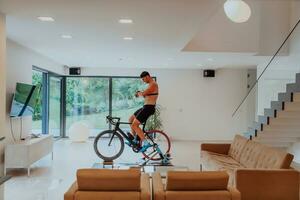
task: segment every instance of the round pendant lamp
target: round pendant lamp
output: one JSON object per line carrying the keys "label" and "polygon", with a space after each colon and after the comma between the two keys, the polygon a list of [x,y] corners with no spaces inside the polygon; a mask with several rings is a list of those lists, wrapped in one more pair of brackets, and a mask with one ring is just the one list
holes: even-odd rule
{"label": "round pendant lamp", "polygon": [[224,4],[224,10],[227,17],[232,21],[236,23],[243,23],[249,20],[249,19],[251,15],[251,9],[249,5],[245,2],[242,0],[227,0]]}

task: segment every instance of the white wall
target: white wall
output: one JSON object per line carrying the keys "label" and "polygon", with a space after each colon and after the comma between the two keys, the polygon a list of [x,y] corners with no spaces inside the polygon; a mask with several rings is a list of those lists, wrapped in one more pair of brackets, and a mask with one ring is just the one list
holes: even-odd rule
{"label": "white wall", "polygon": [[[51,60],[46,57],[35,52],[25,47],[20,45],[9,39],[7,41],[7,62],[6,97],[7,97],[6,104],[6,124],[7,126],[6,133],[8,133],[7,137],[12,140],[9,115],[12,96],[15,90],[16,84],[18,82],[28,83],[31,84],[32,80],[32,66],[36,66],[47,70],[61,74],[64,74],[64,69],[62,65]],[[23,127],[22,136],[27,136],[31,131],[31,121],[32,123],[31,117],[23,117]],[[14,131],[16,138],[20,138],[20,119],[14,119],[13,117],[12,122]]]}
{"label": "white wall", "polygon": [[[260,11],[260,21],[259,50],[258,55],[272,56],[276,51],[289,32],[290,24],[291,1],[255,1],[255,4],[259,5]],[[288,46],[285,46],[281,52],[281,54],[286,54],[288,51]]]}
{"label": "white wall", "polygon": [[[152,75],[157,77],[158,82],[160,89],[160,94],[158,102],[163,108],[162,117],[164,129],[173,139],[188,140],[231,140],[235,134],[234,130],[238,130],[234,120],[231,116],[234,110],[246,93],[247,89],[247,70],[229,69],[223,69],[217,70],[215,78],[203,78],[203,74],[202,70],[191,70],[187,69],[183,70],[176,69],[172,70],[168,69],[147,69]],[[144,70],[128,69],[102,69],[84,68],[81,75],[97,75],[138,76]]]}
{"label": "white wall", "polygon": [[[1,137],[5,136],[6,128],[5,113],[6,107],[5,103],[6,101],[6,97],[5,93],[6,89],[6,75],[5,77],[6,71],[6,36],[5,21],[5,17],[4,15],[0,13],[0,137]],[[0,176],[4,175],[3,174],[3,165],[4,161],[3,160],[4,148],[4,144],[3,140],[0,144]],[[0,200],[4,199],[3,185],[1,186],[0,187]]]}

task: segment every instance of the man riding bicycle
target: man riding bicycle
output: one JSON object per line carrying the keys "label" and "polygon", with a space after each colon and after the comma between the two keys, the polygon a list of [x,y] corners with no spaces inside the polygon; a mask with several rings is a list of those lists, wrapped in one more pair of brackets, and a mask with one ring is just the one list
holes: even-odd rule
{"label": "man riding bicycle", "polygon": [[144,106],[136,111],[129,119],[129,121],[131,124],[131,133],[128,134],[129,138],[133,140],[135,139],[136,141],[140,140],[142,145],[140,147],[139,152],[144,152],[151,146],[149,142],[145,140],[145,136],[143,130],[138,126],[141,124],[146,122],[149,117],[155,113],[155,108],[156,102],[158,98],[159,90],[158,85],[155,81],[150,75],[149,72],[145,71],[140,74],[140,78],[148,85],[147,89],[143,91],[139,91],[136,93],[136,97],[143,97],[144,99]]}

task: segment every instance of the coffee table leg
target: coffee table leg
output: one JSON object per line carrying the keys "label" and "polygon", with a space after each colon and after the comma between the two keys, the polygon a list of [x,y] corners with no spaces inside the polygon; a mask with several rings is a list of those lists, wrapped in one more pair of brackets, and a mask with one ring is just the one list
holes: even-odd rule
{"label": "coffee table leg", "polygon": [[30,165],[29,167],[28,165],[27,172],[28,178],[30,175]]}

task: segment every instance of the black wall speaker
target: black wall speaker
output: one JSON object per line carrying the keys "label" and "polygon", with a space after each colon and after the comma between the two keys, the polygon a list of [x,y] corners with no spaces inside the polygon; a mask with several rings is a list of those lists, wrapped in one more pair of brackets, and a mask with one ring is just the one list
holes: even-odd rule
{"label": "black wall speaker", "polygon": [[215,77],[215,70],[203,70],[203,76],[206,77]]}
{"label": "black wall speaker", "polygon": [[81,68],[77,67],[71,67],[73,68],[69,68],[69,75],[81,75]]}

